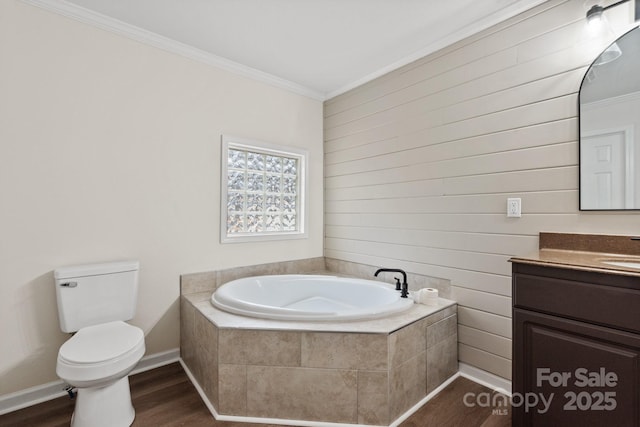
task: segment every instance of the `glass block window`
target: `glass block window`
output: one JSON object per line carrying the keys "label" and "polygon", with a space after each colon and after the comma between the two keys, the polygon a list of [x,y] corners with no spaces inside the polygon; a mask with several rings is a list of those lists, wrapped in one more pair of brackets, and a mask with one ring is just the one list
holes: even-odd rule
{"label": "glass block window", "polygon": [[223,136],[222,153],[222,182],[221,233],[223,242],[250,240],[275,239],[305,237],[304,224],[304,203],[306,159],[306,151],[295,148],[283,147],[245,139]]}

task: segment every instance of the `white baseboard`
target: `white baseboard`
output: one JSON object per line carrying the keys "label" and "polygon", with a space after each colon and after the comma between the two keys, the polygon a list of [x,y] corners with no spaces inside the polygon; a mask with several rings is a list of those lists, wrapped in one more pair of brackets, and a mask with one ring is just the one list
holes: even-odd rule
{"label": "white baseboard", "polygon": [[425,404],[439,393],[461,375],[457,372],[446,380],[411,408],[394,421],[392,423],[389,427],[397,427],[404,421],[416,412]]}
{"label": "white baseboard", "polygon": [[460,362],[459,365],[459,375],[487,387],[511,396],[512,390],[512,385],[511,381],[488,372],[470,365]]}
{"label": "white baseboard", "polygon": [[[18,410],[60,397],[67,395],[67,393],[64,389],[66,385],[62,380],[58,380],[52,382],[36,386],[16,392],[0,396],[0,415]],[[142,358],[130,375],[139,373],[162,366],[179,361],[179,356],[180,350],[177,348],[171,350],[146,356]]]}
{"label": "white baseboard", "polygon": [[0,397],[0,415],[8,413],[34,405],[63,396],[68,394],[64,390],[64,383],[60,380],[36,386],[1,396]]}
{"label": "white baseboard", "polygon": [[134,375],[140,373],[163,366],[176,362],[180,360],[180,348],[176,348],[167,351],[153,354],[143,357],[133,370],[130,375]]}

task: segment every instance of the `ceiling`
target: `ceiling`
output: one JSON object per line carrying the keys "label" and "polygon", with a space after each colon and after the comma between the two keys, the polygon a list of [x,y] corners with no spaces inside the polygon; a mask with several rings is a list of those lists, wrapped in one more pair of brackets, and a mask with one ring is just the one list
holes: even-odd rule
{"label": "ceiling", "polygon": [[136,29],[138,36],[145,34],[156,40],[175,41],[201,56],[213,59],[254,76],[260,76],[293,90],[318,99],[327,99],[537,5],[545,0],[242,0],[26,0],[41,6],[45,3],[66,9],[100,22],[103,29],[111,21],[114,27]]}

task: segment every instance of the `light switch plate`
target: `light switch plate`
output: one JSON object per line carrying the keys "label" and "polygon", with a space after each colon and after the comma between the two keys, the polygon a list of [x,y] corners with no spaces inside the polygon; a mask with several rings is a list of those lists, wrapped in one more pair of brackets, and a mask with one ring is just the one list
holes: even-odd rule
{"label": "light switch plate", "polygon": [[507,201],[507,217],[521,217],[521,198],[508,198]]}

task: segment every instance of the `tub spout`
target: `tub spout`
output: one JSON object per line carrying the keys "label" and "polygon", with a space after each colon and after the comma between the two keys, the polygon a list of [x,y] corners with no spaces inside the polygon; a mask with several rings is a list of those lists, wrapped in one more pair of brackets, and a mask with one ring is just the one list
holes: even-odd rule
{"label": "tub spout", "polygon": [[398,280],[396,277],[396,290],[402,290],[401,291],[401,298],[407,298],[409,292],[408,291],[407,275],[405,271],[401,269],[396,269],[380,268],[373,274],[376,278],[380,272],[394,272],[401,273],[403,277],[402,288],[400,289]]}

